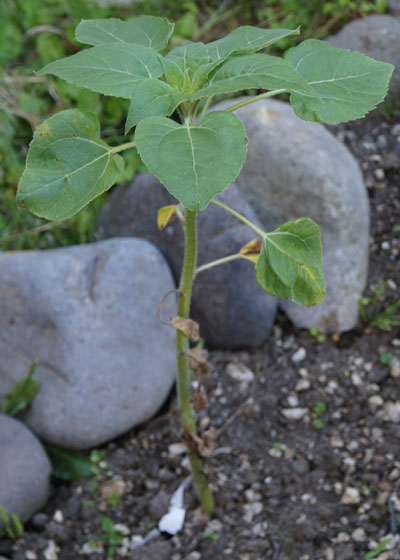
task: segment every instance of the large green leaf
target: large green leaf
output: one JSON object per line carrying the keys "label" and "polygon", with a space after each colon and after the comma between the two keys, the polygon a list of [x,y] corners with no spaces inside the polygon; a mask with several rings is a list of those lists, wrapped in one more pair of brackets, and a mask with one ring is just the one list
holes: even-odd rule
{"label": "large green leaf", "polygon": [[208,64],[209,62],[209,57],[206,45],[200,42],[190,42],[183,46],[176,47],[169,52],[162,60],[166,80],[174,89],[185,92],[191,93],[203,84],[211,68]]}
{"label": "large green leaf", "polygon": [[325,42],[310,39],[291,49],[286,54],[286,59],[313,88],[319,97],[307,97],[297,93],[291,95],[291,102],[297,115],[304,120],[317,121],[328,123],[338,123],[362,117],[384,99],[393,69],[391,64],[377,61],[357,52],[338,49]]}
{"label": "large green leaf", "polygon": [[135,88],[144,79],[160,77],[163,71],[158,55],[154,50],[144,46],[124,43],[116,43],[108,45],[97,46],[84,50],[69,57],[50,63],[37,73],[41,75],[51,73],[74,84],[108,95],[127,98],[131,98]]}
{"label": "large green leaf", "polygon": [[306,306],[316,305],[322,301],[325,295],[325,286],[322,268],[322,250],[320,230],[316,224],[310,218],[301,218],[289,221],[273,232],[266,234],[263,239],[261,252],[256,265],[255,272],[258,283],[266,291],[274,296],[290,300]]}
{"label": "large green leaf", "polygon": [[210,80],[208,86],[197,91],[191,95],[191,102],[206,96],[218,95],[225,93],[254,88],[260,88],[269,90],[276,89],[284,89],[289,92],[296,92],[308,95],[315,95],[314,91],[293,67],[290,63],[280,58],[263,54],[251,54],[247,55],[240,55],[231,57],[217,70]]}
{"label": "large green leaf", "polygon": [[98,122],[95,118],[85,115],[78,110],[73,109],[58,113],[41,124],[36,130],[28,152],[26,167],[18,187],[17,201],[36,215],[52,220],[62,220],[72,216],[92,200],[114,184],[123,170],[123,159],[118,155],[114,154],[111,148],[100,139]]}
{"label": "large green leaf", "polygon": [[143,161],[152,173],[157,176],[171,194],[190,209],[204,209],[215,195],[223,191],[238,175],[245,159],[247,146],[244,127],[235,115],[220,111],[210,113],[193,123],[187,123],[180,125],[168,118],[152,117],[142,120],[136,128],[136,140],[139,153]]}
{"label": "large green leaf", "polygon": [[215,41],[208,44],[207,47],[211,60],[216,61],[223,60],[234,54],[240,54],[253,53],[259,50],[267,47],[275,43],[285,37],[293,35],[299,35],[299,28],[294,30],[286,29],[266,29],[250,26],[243,26],[236,29],[223,38]]}
{"label": "large green leaf", "polygon": [[138,86],[133,95],[129,109],[126,123],[125,132],[126,133],[141,120],[147,117],[154,116],[168,116],[172,114],[178,104],[185,100],[187,96],[173,90],[171,86],[161,80],[155,79],[147,79]]}
{"label": "large green leaf", "polygon": [[149,47],[157,51],[161,50],[166,46],[175,26],[165,18],[143,15],[136,18],[126,21],[115,18],[84,20],[77,26],[75,35],[77,40],[82,43],[93,45],[101,45],[120,42],[125,43],[133,43]]}

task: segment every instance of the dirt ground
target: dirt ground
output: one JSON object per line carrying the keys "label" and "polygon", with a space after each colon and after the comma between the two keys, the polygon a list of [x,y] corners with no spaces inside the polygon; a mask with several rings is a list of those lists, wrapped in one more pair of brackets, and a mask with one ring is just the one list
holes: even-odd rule
{"label": "dirt ground", "polygon": [[[200,511],[192,488],[185,493],[186,518],[183,530],[176,536],[156,535],[145,543],[141,540],[153,530],[167,509],[170,496],[188,475],[187,460],[181,450],[175,398],[173,394],[157,418],[105,447],[98,459],[97,472],[92,478],[70,483],[54,482],[54,492],[46,507],[26,526],[25,534],[18,541],[0,540],[0,553],[15,560],[53,560],[104,559],[112,557],[106,533],[101,529],[101,515],[111,518],[126,536],[117,546],[113,557],[137,560],[205,560],[229,558],[243,560],[361,560],[372,556],[381,560],[400,560],[400,329],[394,325],[388,332],[361,322],[354,331],[324,338],[295,327],[281,314],[267,343],[257,350],[234,352],[213,351],[209,357],[213,369],[204,382],[210,406],[200,413],[199,425],[206,440],[214,439],[214,451],[208,450],[207,465],[217,504],[214,518],[208,520]],[[371,203],[370,272],[366,296],[373,296],[377,287],[387,282],[384,295],[378,300],[374,318],[400,298],[400,124],[400,119],[375,118],[330,128],[351,149],[361,164]],[[392,549],[378,553],[377,546],[387,538]]]}

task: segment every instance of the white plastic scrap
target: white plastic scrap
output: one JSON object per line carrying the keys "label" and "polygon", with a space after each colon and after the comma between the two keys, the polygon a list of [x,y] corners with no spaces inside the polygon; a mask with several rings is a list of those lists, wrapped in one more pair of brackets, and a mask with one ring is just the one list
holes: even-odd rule
{"label": "white plastic scrap", "polygon": [[160,531],[175,535],[182,529],[185,517],[186,511],[183,505],[183,501],[184,491],[188,486],[191,480],[191,477],[184,480],[173,494],[170,501],[169,510],[160,520],[158,526]]}

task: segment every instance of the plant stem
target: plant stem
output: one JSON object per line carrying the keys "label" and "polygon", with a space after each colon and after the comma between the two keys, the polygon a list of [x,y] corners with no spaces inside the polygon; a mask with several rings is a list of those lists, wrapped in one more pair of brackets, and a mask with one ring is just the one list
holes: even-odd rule
{"label": "plant stem", "polygon": [[211,97],[208,97],[204,105],[201,113],[201,117],[203,117],[206,113],[210,105],[213,98],[213,96],[209,96]]}
{"label": "plant stem", "polygon": [[231,214],[243,223],[252,229],[259,235],[263,238],[265,236],[265,232],[259,228],[249,220],[242,215],[238,212],[226,205],[214,199],[210,202],[217,206],[223,209]]}
{"label": "plant stem", "polygon": [[112,148],[111,148],[110,152],[114,154],[129,149],[136,147],[136,143],[135,141],[131,141]]}
{"label": "plant stem", "polygon": [[231,106],[224,110],[226,112],[231,112],[236,110],[247,105],[255,102],[259,100],[267,98],[281,94],[287,92],[287,90],[285,89],[277,89],[250,98]]}
{"label": "plant stem", "polygon": [[236,253],[210,262],[203,265],[197,268],[195,272],[195,277],[199,273],[210,268],[221,265],[226,263],[237,259],[242,258],[242,256],[240,253]]}
{"label": "plant stem", "polygon": [[[177,377],[178,397],[181,415],[181,423],[184,431],[196,438],[196,423],[190,399],[191,395],[190,386],[190,372],[188,355],[189,349],[189,340],[177,329],[176,340]],[[186,210],[185,228],[185,250],[180,287],[180,295],[178,301],[178,317],[189,318],[192,289],[196,264],[197,243],[196,220],[196,211]],[[212,494],[203,471],[203,465],[201,459],[196,452],[188,448],[194,485],[204,512],[210,515],[213,511],[214,505]]]}

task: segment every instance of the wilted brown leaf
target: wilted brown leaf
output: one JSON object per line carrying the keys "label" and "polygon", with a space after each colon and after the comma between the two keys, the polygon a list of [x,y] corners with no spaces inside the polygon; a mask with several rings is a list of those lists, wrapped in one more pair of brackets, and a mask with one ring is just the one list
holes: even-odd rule
{"label": "wilted brown leaf", "polygon": [[199,325],[198,323],[191,319],[187,319],[177,316],[172,317],[168,324],[174,328],[180,331],[188,338],[192,341],[196,342],[200,340]]}
{"label": "wilted brown leaf", "polygon": [[208,353],[209,352],[205,349],[198,348],[194,348],[189,350],[188,354],[189,358],[189,364],[192,369],[197,373],[205,375],[210,372],[212,368],[210,363],[207,361]]}
{"label": "wilted brown leaf", "polygon": [[262,247],[262,240],[259,238],[258,238],[252,240],[240,249],[240,253],[242,257],[251,261],[257,263],[258,258]]}

